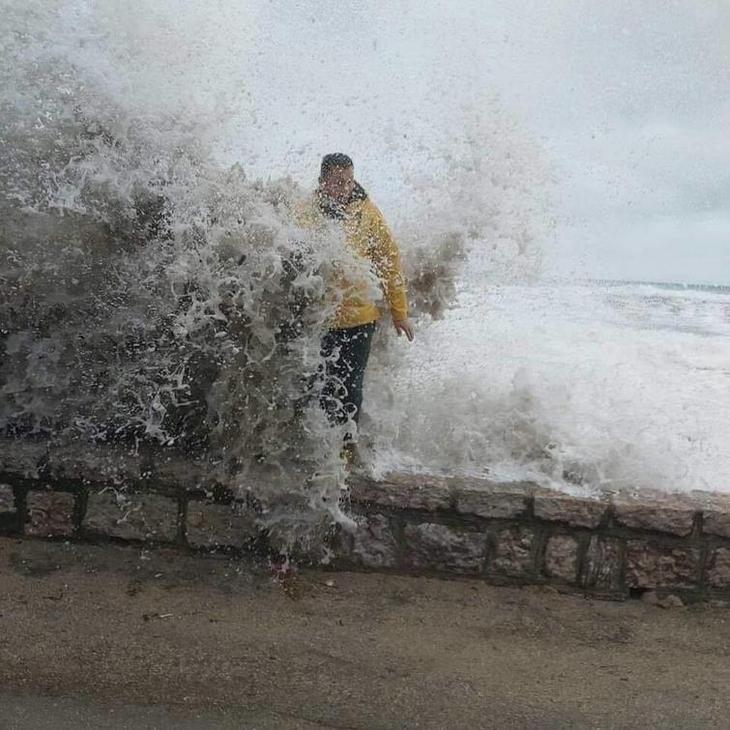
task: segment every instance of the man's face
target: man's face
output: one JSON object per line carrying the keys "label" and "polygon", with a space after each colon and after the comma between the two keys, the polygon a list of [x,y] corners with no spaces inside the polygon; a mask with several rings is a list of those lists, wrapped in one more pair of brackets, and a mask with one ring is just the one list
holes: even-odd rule
{"label": "man's face", "polygon": [[344,203],[349,199],[354,187],[354,168],[351,166],[346,168],[335,168],[329,171],[324,179],[321,181],[320,186],[323,193],[332,200],[339,203]]}

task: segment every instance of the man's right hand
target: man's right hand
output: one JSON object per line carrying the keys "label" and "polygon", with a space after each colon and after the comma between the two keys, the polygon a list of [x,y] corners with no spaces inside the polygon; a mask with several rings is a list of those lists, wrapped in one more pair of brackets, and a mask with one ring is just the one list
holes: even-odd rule
{"label": "man's right hand", "polygon": [[412,323],[408,318],[400,320],[394,320],[393,324],[399,336],[401,336],[401,334],[405,334],[409,342],[413,341],[415,337],[415,331]]}

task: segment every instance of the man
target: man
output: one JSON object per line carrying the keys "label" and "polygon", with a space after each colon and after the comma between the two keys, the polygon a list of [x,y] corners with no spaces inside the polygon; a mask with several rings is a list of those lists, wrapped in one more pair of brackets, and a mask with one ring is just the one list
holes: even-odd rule
{"label": "man", "polygon": [[[322,161],[318,187],[312,199],[300,213],[299,221],[302,226],[315,227],[329,220],[339,222],[344,230],[346,245],[355,256],[364,258],[379,280],[398,335],[405,335],[410,342],[414,340],[414,327],[409,319],[405,283],[398,249],[381,213],[354,177],[354,167],[351,158],[341,153],[327,154]],[[358,423],[362,404],[363,382],[373,336],[380,311],[368,293],[368,281],[356,282],[342,282],[341,300],[329,329],[322,339],[323,374],[324,380],[320,401],[331,422],[339,424]],[[345,435],[344,459],[351,464],[354,454],[354,434],[348,431]]]}

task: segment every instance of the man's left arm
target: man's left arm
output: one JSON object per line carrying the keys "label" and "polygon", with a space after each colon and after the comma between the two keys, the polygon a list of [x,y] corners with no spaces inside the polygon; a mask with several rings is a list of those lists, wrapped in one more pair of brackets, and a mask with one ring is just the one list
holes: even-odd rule
{"label": "man's left arm", "polygon": [[399,335],[403,332],[410,342],[414,339],[414,328],[408,317],[408,307],[405,277],[402,268],[399,249],[379,209],[371,201],[371,217],[369,234],[373,244],[373,261],[378,275],[382,282],[393,319],[393,323]]}

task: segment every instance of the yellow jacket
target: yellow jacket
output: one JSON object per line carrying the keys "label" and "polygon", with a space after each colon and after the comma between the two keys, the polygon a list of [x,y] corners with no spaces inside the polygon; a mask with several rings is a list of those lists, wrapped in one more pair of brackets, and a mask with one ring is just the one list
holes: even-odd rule
{"label": "yellow jacket", "polygon": [[[370,261],[372,268],[380,281],[394,321],[407,318],[408,312],[405,279],[402,271],[399,250],[380,211],[358,185],[355,193],[342,212],[341,221],[345,231],[346,243],[353,253]],[[342,300],[331,325],[332,329],[345,329],[373,322],[380,318],[380,311],[368,294],[368,282],[348,282],[340,281],[337,285],[342,287]],[[320,197],[316,193],[296,211],[296,221],[301,227],[312,229],[325,225],[327,218],[320,205]]]}

